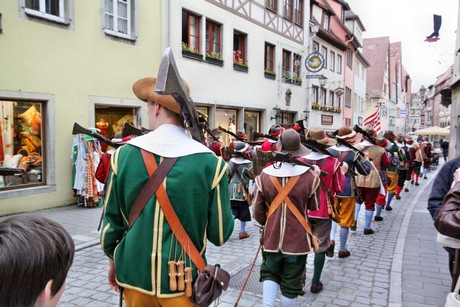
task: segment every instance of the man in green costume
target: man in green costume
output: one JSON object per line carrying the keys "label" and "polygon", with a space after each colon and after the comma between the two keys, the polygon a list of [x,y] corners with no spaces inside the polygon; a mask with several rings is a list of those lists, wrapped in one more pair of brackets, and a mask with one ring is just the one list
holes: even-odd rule
{"label": "man in green costume", "polygon": [[167,195],[178,218],[194,245],[205,259],[207,239],[215,245],[223,245],[232,233],[234,223],[231,210],[228,187],[227,164],[204,145],[189,137],[180,123],[180,107],[171,95],[159,95],[155,92],[156,78],[143,78],[134,83],[133,90],[136,96],[148,104],[149,124],[153,131],[130,141],[116,151],[111,160],[111,170],[108,178],[103,229],[101,235],[102,250],[111,258],[109,262],[109,283],[117,292],[119,287],[123,287],[126,306],[196,306],[185,294],[185,290],[171,287],[167,262],[183,262],[185,268],[192,267],[193,281],[198,275],[197,269],[173,233],[154,194],[149,200],[130,229],[128,218],[135,199],[149,177],[141,150],[154,154],[155,161],[159,166],[164,158],[179,157],[167,175],[163,182]]}

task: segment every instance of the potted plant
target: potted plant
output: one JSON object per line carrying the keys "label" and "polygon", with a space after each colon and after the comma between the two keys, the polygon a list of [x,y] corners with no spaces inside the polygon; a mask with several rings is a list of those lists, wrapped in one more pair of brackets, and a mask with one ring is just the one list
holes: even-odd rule
{"label": "potted plant", "polygon": [[235,50],[233,54],[233,65],[235,70],[243,72],[248,72],[248,61],[242,58],[242,55],[240,50]]}
{"label": "potted plant", "polygon": [[312,104],[311,108],[313,109],[317,109],[315,110],[319,109],[319,104],[315,101],[313,101]]}
{"label": "potted plant", "polygon": [[327,111],[327,107],[328,108],[325,104],[321,104],[320,109],[323,111]]}
{"label": "potted plant", "polygon": [[282,76],[285,81],[291,81],[291,76],[289,72],[283,72]]}
{"label": "potted plant", "polygon": [[276,74],[274,70],[270,68],[265,68],[264,71],[264,75],[265,77],[270,79],[274,79],[276,78]]}
{"label": "potted plant", "polygon": [[194,47],[196,48],[191,48],[187,43],[183,42],[182,43],[182,52],[183,56],[189,58],[197,60],[202,60],[203,58],[202,54],[200,54],[199,50],[199,46]]}
{"label": "potted plant", "polygon": [[220,66],[223,66],[223,60],[221,54],[221,53],[216,52],[212,52],[208,50],[206,52],[206,61],[212,64]]}
{"label": "potted plant", "polygon": [[293,75],[292,77],[292,81],[293,80],[295,84],[300,85],[301,85],[302,81],[300,77],[296,75]]}

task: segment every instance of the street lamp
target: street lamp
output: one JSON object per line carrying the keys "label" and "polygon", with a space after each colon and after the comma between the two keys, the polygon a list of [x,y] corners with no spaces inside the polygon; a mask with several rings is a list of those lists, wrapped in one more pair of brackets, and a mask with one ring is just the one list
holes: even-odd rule
{"label": "street lamp", "polygon": [[319,76],[319,81],[320,85],[322,88],[325,87],[326,83],[327,83],[327,79],[329,79],[325,76],[323,74],[320,78]]}
{"label": "street lamp", "polygon": [[310,111],[306,109],[303,111],[305,121],[309,122],[308,121]]}
{"label": "street lamp", "polygon": [[275,107],[272,108],[273,112],[274,117],[273,115],[270,119],[276,119],[274,120],[278,119],[279,115],[279,114],[281,110],[276,104]]}

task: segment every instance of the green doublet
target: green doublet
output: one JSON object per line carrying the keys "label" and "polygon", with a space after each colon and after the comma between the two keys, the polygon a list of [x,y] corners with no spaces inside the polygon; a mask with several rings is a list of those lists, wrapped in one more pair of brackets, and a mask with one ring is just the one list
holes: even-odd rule
{"label": "green doublet", "polygon": [[[168,260],[185,260],[187,267],[193,266],[193,280],[197,275],[197,270],[173,235],[155,196],[150,199],[132,227],[128,230],[128,216],[134,201],[149,177],[139,148],[128,144],[118,149],[112,157],[112,166],[107,185],[103,230],[101,236],[101,244],[104,251],[114,258],[117,281],[121,286],[159,297],[172,297],[184,295],[183,291],[169,291]],[[232,234],[234,224],[230,204],[228,192],[227,164],[220,158],[211,153],[197,153],[179,158],[163,183],[175,212],[196,247],[204,258],[207,240],[216,245],[222,245]],[[157,163],[161,163],[160,157],[155,155]]]}

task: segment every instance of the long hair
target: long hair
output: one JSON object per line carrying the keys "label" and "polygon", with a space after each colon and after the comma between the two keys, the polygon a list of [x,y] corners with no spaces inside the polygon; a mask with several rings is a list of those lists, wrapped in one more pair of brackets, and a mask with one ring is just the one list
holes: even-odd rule
{"label": "long hair", "polygon": [[40,294],[45,288],[48,281],[52,280],[51,295],[56,295],[64,284],[68,271],[72,264],[75,251],[75,245],[69,233],[59,224],[47,218],[30,214],[14,216],[1,222],[0,223],[0,306],[34,306]]}

